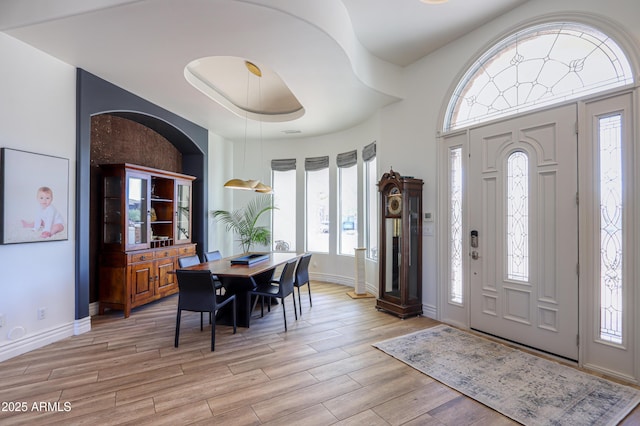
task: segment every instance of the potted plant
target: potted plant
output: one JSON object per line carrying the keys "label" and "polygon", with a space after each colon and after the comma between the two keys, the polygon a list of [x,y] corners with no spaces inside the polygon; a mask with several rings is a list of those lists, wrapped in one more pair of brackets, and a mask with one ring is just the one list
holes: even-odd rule
{"label": "potted plant", "polygon": [[271,238],[271,232],[269,228],[264,226],[258,226],[257,223],[261,215],[267,211],[277,209],[272,204],[270,195],[262,195],[253,199],[243,208],[231,212],[224,210],[217,210],[210,212],[214,219],[226,225],[226,230],[234,232],[238,235],[238,239],[245,253],[249,252],[254,244],[269,245]]}

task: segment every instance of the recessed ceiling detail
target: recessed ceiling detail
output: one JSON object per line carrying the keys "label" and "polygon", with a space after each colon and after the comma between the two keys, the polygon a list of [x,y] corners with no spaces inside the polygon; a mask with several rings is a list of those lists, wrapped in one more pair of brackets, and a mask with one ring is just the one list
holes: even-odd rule
{"label": "recessed ceiling detail", "polygon": [[281,122],[290,121],[301,117],[305,114],[305,109],[277,73],[264,65],[238,57],[226,56],[214,56],[194,60],[187,65],[184,70],[184,75],[187,81],[197,89],[210,98],[239,116],[266,122]]}

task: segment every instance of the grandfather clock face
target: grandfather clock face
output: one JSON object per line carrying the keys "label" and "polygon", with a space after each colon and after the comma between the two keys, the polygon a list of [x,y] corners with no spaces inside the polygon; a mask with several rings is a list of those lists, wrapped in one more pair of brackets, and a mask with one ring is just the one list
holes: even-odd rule
{"label": "grandfather clock face", "polygon": [[402,197],[399,188],[392,186],[386,196],[386,217],[400,217],[402,210]]}

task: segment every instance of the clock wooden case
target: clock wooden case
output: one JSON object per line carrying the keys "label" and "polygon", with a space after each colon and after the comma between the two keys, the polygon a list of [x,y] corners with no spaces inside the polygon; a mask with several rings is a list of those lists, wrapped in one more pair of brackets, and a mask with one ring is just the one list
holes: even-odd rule
{"label": "clock wooden case", "polygon": [[404,176],[392,170],[384,174],[378,184],[381,207],[379,258],[379,295],[375,308],[395,314],[402,318],[422,314],[422,196],[423,180]]}

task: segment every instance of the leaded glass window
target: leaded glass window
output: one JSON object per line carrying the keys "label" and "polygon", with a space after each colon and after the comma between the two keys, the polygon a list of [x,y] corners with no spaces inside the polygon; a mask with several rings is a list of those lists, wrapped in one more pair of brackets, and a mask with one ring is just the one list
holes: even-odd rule
{"label": "leaded glass window", "polygon": [[632,83],[633,77],[630,65],[624,53],[615,41],[601,32],[584,24],[564,22],[555,22],[534,26],[514,34],[501,41],[479,58],[469,69],[456,88],[448,106],[443,127],[445,131],[460,128],[575,98]]}
{"label": "leaded glass window", "polygon": [[450,180],[449,201],[450,229],[449,233],[450,237],[450,292],[449,301],[456,303],[463,303],[463,286],[462,273],[463,269],[462,224],[462,148],[458,147],[450,150],[449,161]]}
{"label": "leaded glass window", "polygon": [[621,132],[622,120],[620,114],[599,119],[600,189],[600,318],[601,325],[600,334],[601,339],[617,343],[622,343],[623,260],[623,216],[622,187],[622,141]]}
{"label": "leaded glass window", "polygon": [[523,151],[516,151],[507,158],[507,192],[506,196],[507,206],[507,279],[522,281],[528,281],[529,277],[529,216],[528,212],[529,196],[528,173],[528,157]]}

